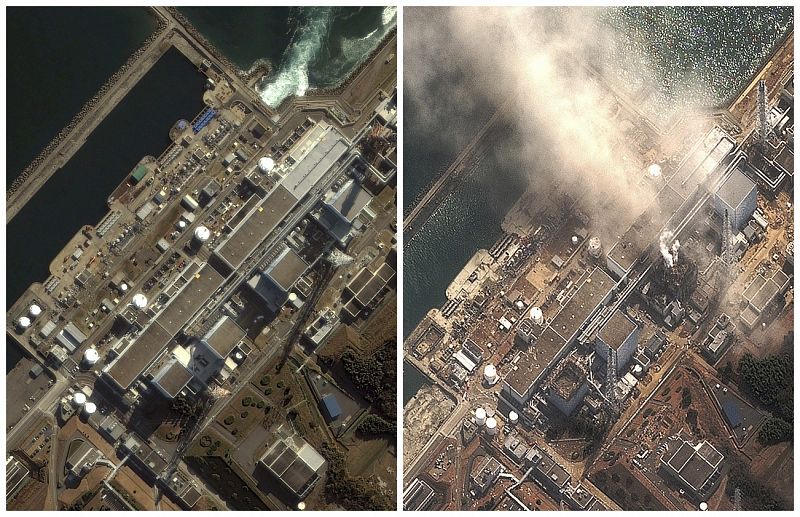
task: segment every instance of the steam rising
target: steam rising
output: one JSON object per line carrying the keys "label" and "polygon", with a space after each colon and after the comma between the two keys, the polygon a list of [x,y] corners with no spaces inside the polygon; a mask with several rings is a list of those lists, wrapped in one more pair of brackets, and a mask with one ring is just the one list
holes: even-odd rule
{"label": "steam rising", "polygon": [[[625,120],[619,101],[600,80],[596,70],[614,69],[603,57],[611,55],[615,40],[613,32],[597,20],[601,10],[589,8],[554,9],[550,8],[462,8],[447,9],[406,8],[405,87],[406,99],[420,115],[413,130],[428,131],[446,145],[460,146],[465,143],[462,131],[474,134],[482,121],[460,128],[445,124],[455,119],[469,120],[477,104],[492,104],[498,106],[508,99],[512,102],[507,117],[514,130],[513,156],[505,157],[517,169],[525,172],[544,202],[555,199],[560,192],[579,200],[579,208],[592,218],[595,231],[613,240],[650,203],[655,185],[641,180],[652,159],[645,161],[641,150],[632,147],[638,121]],[[641,69],[641,83],[655,85],[658,81],[644,64]],[[448,83],[443,92],[441,81]]]}
{"label": "steam rising", "polygon": [[670,247],[670,242],[674,236],[674,232],[667,230],[660,235],[659,244],[661,253],[667,267],[673,267],[678,261],[678,252],[680,248],[680,242],[676,239]]}

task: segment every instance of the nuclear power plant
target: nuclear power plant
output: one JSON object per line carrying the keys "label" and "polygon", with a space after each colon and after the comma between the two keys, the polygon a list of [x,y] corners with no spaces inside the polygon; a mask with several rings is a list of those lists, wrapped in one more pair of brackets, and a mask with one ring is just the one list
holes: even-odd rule
{"label": "nuclear power plant", "polygon": [[[744,446],[764,451],[765,422],[776,417],[734,372],[768,356],[777,364],[791,348],[793,251],[793,168],[780,154],[793,153],[793,74],[789,36],[770,65],[764,65],[740,96],[690,130],[688,120],[655,130],[643,107],[600,78],[597,86],[614,115],[609,124],[626,128],[614,152],[626,155],[628,179],[631,190],[618,198],[635,198],[636,213],[616,214],[615,198],[599,201],[591,187],[606,180],[603,171],[585,180],[586,189],[535,179],[502,221],[502,235],[488,248],[477,250],[446,287],[446,301],[429,312],[405,339],[405,361],[434,380],[405,405],[404,486],[418,490],[424,482],[433,494],[426,510],[539,510],[638,509],[655,510],[730,509],[735,503],[719,487],[744,482],[729,475],[731,465],[750,465]],[[474,470],[496,460],[507,473],[498,473]],[[435,213],[435,207],[415,206],[412,215]],[[453,167],[469,167],[469,155]],[[481,140],[469,144],[480,150]]]}
{"label": "nuclear power plant", "polygon": [[[157,7],[103,12],[103,23],[122,15],[144,19],[125,64],[70,123],[9,190],[9,222],[43,186],[67,204],[47,203],[52,228],[73,233],[38,248],[32,244],[50,236],[30,235],[24,252],[40,262],[8,302],[7,444],[11,510],[192,510],[395,509],[394,447],[382,437],[396,434],[394,372],[373,389],[356,382],[360,364],[376,375],[395,370],[397,294],[398,99],[395,10],[384,6],[354,10],[293,10],[270,29],[291,31],[293,40],[307,38],[316,24],[362,17],[375,27],[340,71],[339,83],[290,96],[271,107],[261,98],[267,82],[281,78],[280,63],[258,62],[242,70],[206,40],[180,7]],[[372,459],[359,459],[372,482],[354,484],[349,496],[331,493],[325,479],[348,478],[362,443],[370,443]],[[51,174],[81,162],[94,179],[67,176],[73,190],[51,185]],[[80,210],[73,194],[77,182],[91,195],[91,211]],[[164,123],[162,94],[179,100],[168,111],[189,110]],[[129,127],[150,119],[146,135]],[[112,22],[101,35],[110,40],[116,31]],[[87,75],[78,65],[75,78]],[[334,371],[322,364],[342,364]]]}

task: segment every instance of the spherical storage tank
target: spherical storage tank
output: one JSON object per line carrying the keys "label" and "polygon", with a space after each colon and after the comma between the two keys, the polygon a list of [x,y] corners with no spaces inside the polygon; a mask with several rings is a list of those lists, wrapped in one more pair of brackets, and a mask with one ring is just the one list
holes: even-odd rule
{"label": "spherical storage tank", "polygon": [[508,420],[511,425],[516,424],[518,421],[519,416],[518,415],[515,411],[510,411],[509,413]]}
{"label": "spherical storage tank", "polygon": [[258,163],[258,167],[262,172],[267,173],[271,172],[275,166],[275,160],[268,156],[265,156],[260,159]]}
{"label": "spherical storage tank", "polygon": [[476,424],[479,426],[483,426],[486,422],[486,411],[482,408],[480,407],[476,409],[475,414]]}
{"label": "spherical storage tank", "polygon": [[195,229],[194,234],[194,239],[201,243],[206,242],[210,237],[210,230],[204,226],[200,226]]}
{"label": "spherical storage tank", "polygon": [[491,364],[487,364],[484,369],[484,379],[488,384],[493,385],[497,382],[497,374],[495,366]]}
{"label": "spherical storage tank", "polygon": [[488,434],[491,435],[495,435],[497,431],[497,422],[495,418],[491,417],[487,419],[486,424],[486,429]]}
{"label": "spherical storage tank", "polygon": [[40,306],[34,303],[29,308],[29,314],[33,319],[41,314],[42,310]]}
{"label": "spherical storage tank", "polygon": [[31,320],[26,316],[21,316],[17,321],[18,326],[23,329],[25,329],[29,327],[31,323]]}
{"label": "spherical storage tank", "polygon": [[534,306],[530,312],[530,318],[534,324],[542,326],[544,322],[543,313],[540,307]]}
{"label": "spherical storage tank", "polygon": [[85,351],[84,356],[84,360],[88,365],[92,365],[96,364],[99,359],[99,355],[98,351],[94,348],[90,347]]}
{"label": "spherical storage tank", "polygon": [[145,295],[138,292],[133,298],[132,303],[137,309],[142,310],[147,306],[148,301]]}
{"label": "spherical storage tank", "polygon": [[73,403],[77,406],[83,406],[86,402],[86,396],[83,392],[78,392],[73,395],[72,399]]}
{"label": "spherical storage tank", "polygon": [[84,407],[84,410],[87,415],[90,415],[96,412],[96,408],[97,409],[95,404],[91,402],[87,402]]}

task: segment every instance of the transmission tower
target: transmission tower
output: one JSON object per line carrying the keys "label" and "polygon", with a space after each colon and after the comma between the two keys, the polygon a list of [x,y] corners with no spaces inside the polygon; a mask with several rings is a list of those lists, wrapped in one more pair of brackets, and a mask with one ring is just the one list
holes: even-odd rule
{"label": "transmission tower", "polygon": [[771,127],[769,126],[768,119],[766,95],[766,84],[764,80],[758,82],[758,106],[759,128],[759,138],[762,145],[767,143],[771,133]]}
{"label": "transmission tower", "polygon": [[739,487],[736,487],[734,493],[733,511],[741,511],[741,491]]}
{"label": "transmission tower", "polygon": [[610,345],[608,348],[605,394],[606,398],[610,404],[612,409],[615,413],[619,413],[619,406],[615,392],[615,388],[617,381],[617,357]]}
{"label": "transmission tower", "polygon": [[723,219],[722,238],[722,249],[721,258],[723,263],[726,287],[731,280],[733,275],[733,269],[735,262],[735,257],[733,249],[733,231],[728,210],[725,210]]}

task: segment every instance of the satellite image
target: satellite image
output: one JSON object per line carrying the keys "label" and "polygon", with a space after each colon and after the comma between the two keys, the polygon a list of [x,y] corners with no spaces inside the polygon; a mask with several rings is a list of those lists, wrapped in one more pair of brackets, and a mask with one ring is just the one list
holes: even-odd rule
{"label": "satellite image", "polygon": [[791,510],[793,506],[793,131],[793,7],[436,8],[408,7],[403,12],[403,214],[403,509],[410,510]]}
{"label": "satellite image", "polygon": [[43,8],[6,8],[8,109],[7,202],[6,507],[10,510],[389,510],[397,508],[397,111],[396,7],[210,8]]}

